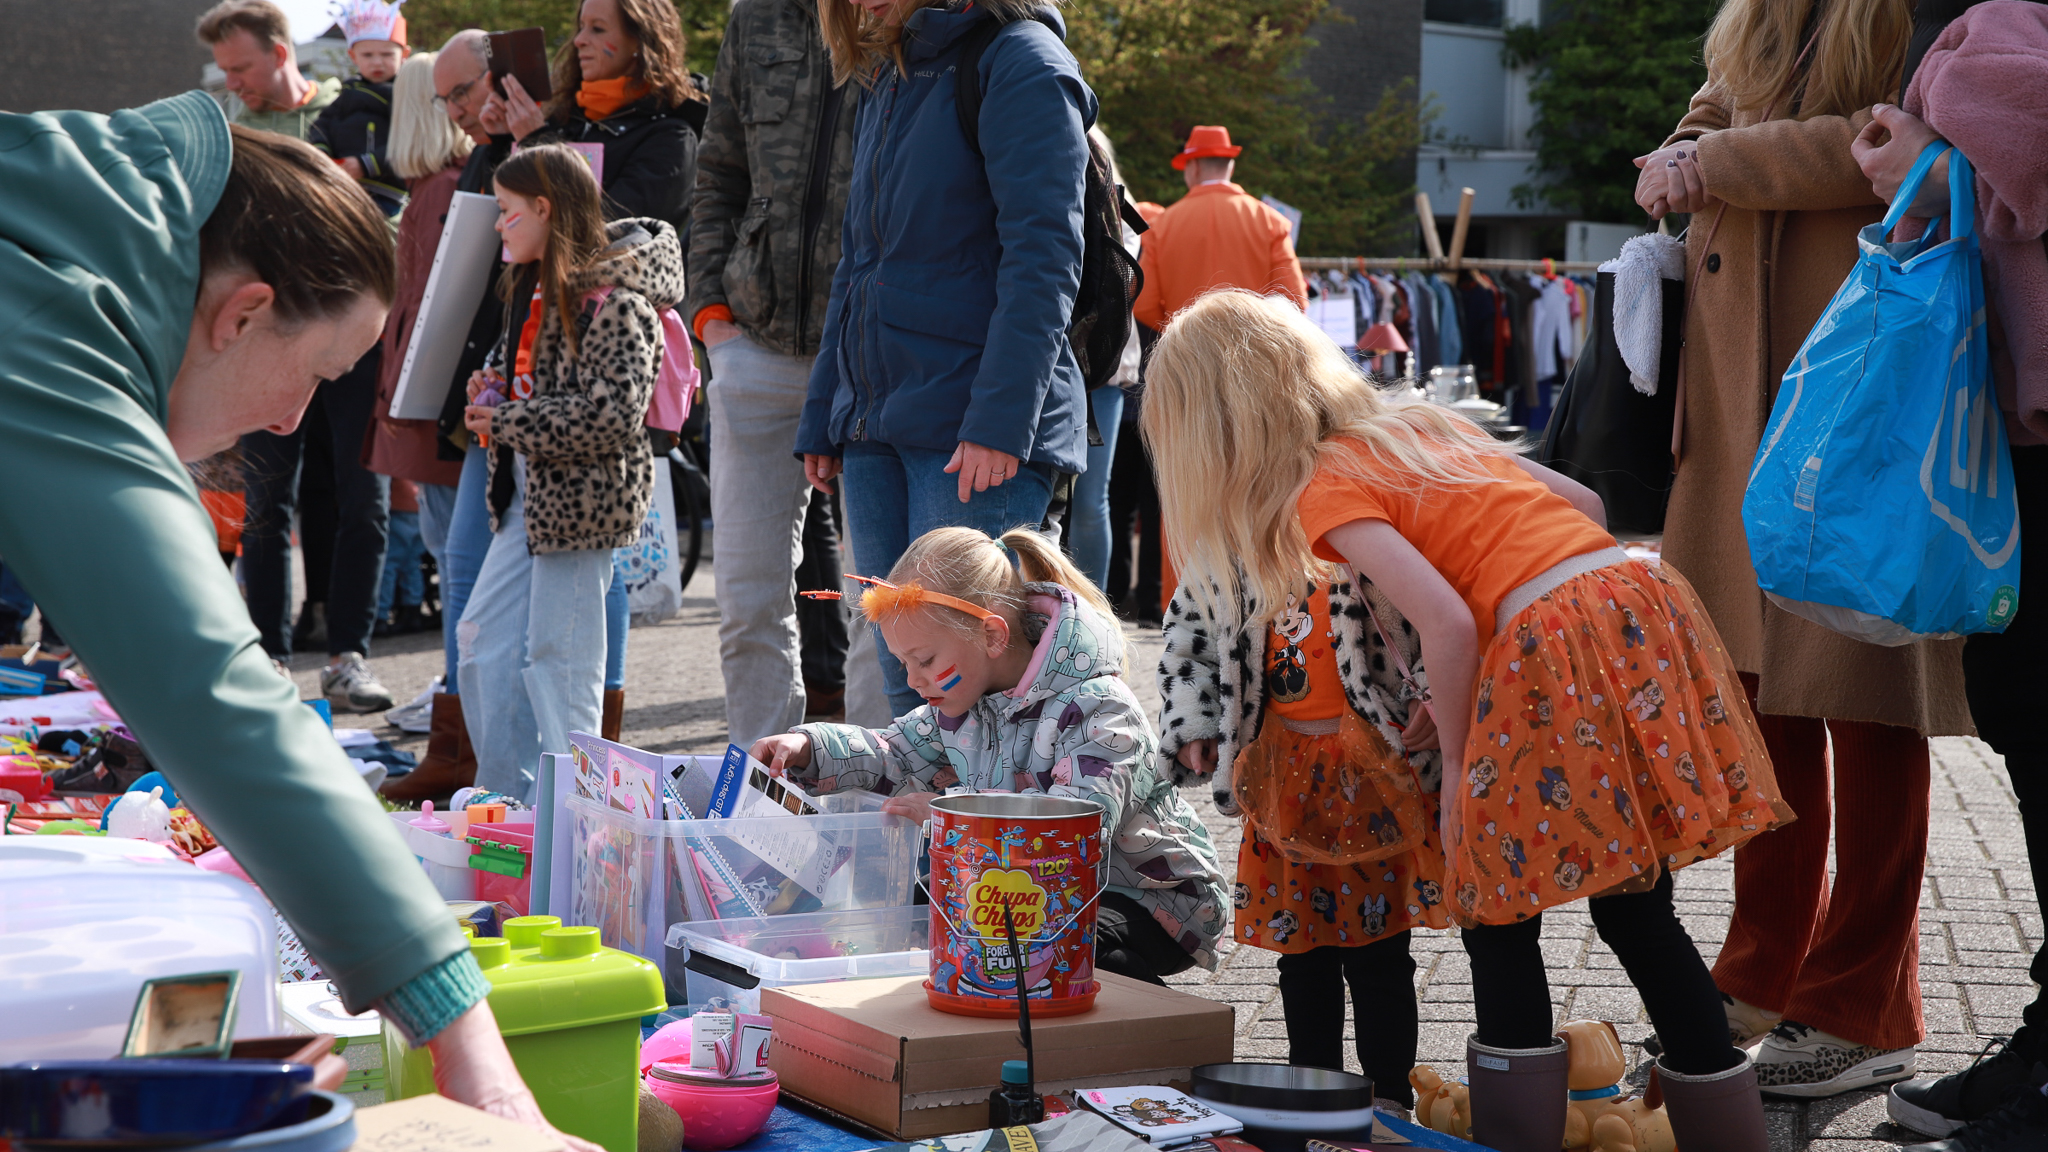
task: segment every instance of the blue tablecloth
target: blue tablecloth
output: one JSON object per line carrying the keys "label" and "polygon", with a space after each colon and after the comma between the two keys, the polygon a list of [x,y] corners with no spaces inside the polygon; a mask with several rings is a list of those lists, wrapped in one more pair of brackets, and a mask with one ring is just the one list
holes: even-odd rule
{"label": "blue tablecloth", "polygon": [[732,1152],[861,1152],[878,1147],[881,1142],[843,1130],[827,1122],[791,1108],[785,1104],[778,1104],[764,1129],[750,1140],[737,1146]]}

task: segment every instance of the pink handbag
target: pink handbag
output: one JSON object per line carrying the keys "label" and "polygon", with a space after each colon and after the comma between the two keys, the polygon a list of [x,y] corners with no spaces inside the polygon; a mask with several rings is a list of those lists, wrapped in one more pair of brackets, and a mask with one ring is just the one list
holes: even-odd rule
{"label": "pink handbag", "polygon": [[[687,420],[700,378],[689,333],[678,313],[672,308],[660,312],[664,347],[645,422],[647,427],[672,432],[678,432]],[[594,301],[594,310],[601,310],[613,287],[605,286],[592,293],[589,298]]]}

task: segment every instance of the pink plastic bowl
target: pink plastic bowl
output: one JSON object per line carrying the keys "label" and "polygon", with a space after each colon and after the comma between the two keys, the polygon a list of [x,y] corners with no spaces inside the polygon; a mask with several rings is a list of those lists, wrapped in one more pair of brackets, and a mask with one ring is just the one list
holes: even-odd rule
{"label": "pink plastic bowl", "polygon": [[694,1152],[722,1152],[755,1136],[767,1122],[779,1098],[779,1078],[771,1078],[761,1084],[736,1087],[684,1084],[648,1075],[643,1079],[647,1087],[678,1114],[684,1125],[683,1147]]}

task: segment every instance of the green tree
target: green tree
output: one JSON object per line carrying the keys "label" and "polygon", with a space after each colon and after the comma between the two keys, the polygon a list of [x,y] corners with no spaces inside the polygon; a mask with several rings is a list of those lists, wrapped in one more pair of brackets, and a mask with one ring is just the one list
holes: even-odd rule
{"label": "green tree", "polygon": [[1657,148],[1679,121],[1706,74],[1698,53],[1718,0],[1563,0],[1547,7],[1542,26],[1520,25],[1508,29],[1505,52],[1509,63],[1532,67],[1530,98],[1536,108],[1537,163],[1548,182],[1518,186],[1515,196],[1526,206],[1542,201],[1589,220],[1642,224],[1646,218],[1633,199],[1636,172],[1631,159]]}
{"label": "green tree", "polygon": [[[466,27],[502,30],[535,26],[545,29],[552,49],[574,34],[581,0],[406,0],[403,10],[408,22],[409,37],[416,48],[436,51],[452,33]],[[687,42],[687,57],[691,70],[709,75],[715,65],[729,8],[727,0],[675,0]]]}
{"label": "green tree", "polygon": [[1404,227],[1413,174],[1407,164],[1420,135],[1413,85],[1390,87],[1375,107],[1355,119],[1340,118],[1297,72],[1311,25],[1326,12],[1327,0],[1074,0],[1067,6],[1068,42],[1101,103],[1102,128],[1118,149],[1119,167],[1136,198],[1170,203],[1184,193],[1181,174],[1168,165],[1195,124],[1225,124],[1242,148],[1239,179],[1253,195],[1270,194],[1304,212],[1300,249],[1305,253],[1366,254],[1393,244]]}

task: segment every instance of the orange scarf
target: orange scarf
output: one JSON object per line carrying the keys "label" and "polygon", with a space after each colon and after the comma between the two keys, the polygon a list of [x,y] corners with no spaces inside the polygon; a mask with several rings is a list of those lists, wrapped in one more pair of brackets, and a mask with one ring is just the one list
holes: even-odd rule
{"label": "orange scarf", "polygon": [[589,120],[603,120],[615,114],[620,110],[651,92],[651,85],[643,79],[623,76],[605,80],[584,80],[576,95],[576,102]]}

